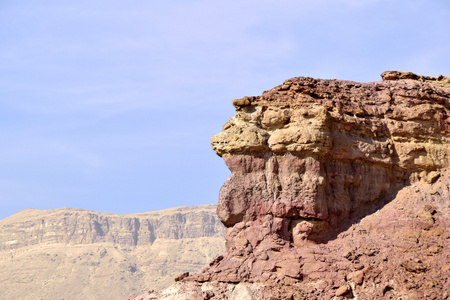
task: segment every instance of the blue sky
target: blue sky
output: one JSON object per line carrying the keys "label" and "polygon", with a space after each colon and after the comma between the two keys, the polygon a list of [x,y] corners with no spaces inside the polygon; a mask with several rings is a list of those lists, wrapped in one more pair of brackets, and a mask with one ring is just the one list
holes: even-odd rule
{"label": "blue sky", "polygon": [[297,76],[345,79],[364,82],[380,80],[379,74],[386,70],[401,70],[436,76],[440,74],[450,76],[450,2],[446,0],[408,1],[361,0],[273,1],[176,1],[105,1],[6,1],[0,3],[0,219],[26,208],[51,209],[61,207],[76,207],[104,212],[125,213],[149,211],[177,206],[215,203],[221,186],[229,174],[224,162],[211,150],[209,140],[234,113],[231,100],[245,96],[258,95],[289,78]]}

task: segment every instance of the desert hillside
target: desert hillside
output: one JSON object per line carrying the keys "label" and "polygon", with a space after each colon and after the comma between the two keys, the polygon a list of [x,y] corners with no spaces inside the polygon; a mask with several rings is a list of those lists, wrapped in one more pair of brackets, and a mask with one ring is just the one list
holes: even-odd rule
{"label": "desert hillside", "polygon": [[224,251],[224,227],[216,216],[215,205],[204,205],[191,207],[181,207],[152,212],[121,215],[68,208],[49,210],[28,209],[17,213],[0,221],[0,299],[120,299],[132,294],[143,293],[142,287],[147,287],[158,290],[173,283],[173,278],[184,272],[198,272],[209,262]]}

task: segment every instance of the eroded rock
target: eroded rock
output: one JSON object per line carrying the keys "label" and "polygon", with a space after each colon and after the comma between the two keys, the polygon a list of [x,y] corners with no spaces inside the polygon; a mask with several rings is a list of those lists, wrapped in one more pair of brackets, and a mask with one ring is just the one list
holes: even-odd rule
{"label": "eroded rock", "polygon": [[[178,288],[179,295],[186,295],[183,288],[194,294],[206,286],[216,285],[214,299],[227,299],[234,287],[245,284],[249,292],[245,299],[330,299],[342,297],[364,299],[423,299],[433,296],[444,299],[450,287],[448,262],[450,258],[449,246],[450,194],[450,77],[428,77],[406,72],[383,72],[381,82],[361,83],[339,80],[324,80],[301,77],[293,78],[257,97],[247,97],[232,101],[237,112],[211,140],[214,151],[223,158],[232,173],[220,190],[217,213],[226,228],[226,253],[201,273],[186,277]],[[433,284],[423,286],[424,278],[429,278]]]}

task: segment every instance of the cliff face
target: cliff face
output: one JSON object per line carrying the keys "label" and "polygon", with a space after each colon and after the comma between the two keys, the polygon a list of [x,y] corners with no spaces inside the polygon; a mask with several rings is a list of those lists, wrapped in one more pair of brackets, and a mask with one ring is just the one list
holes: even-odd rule
{"label": "cliff face", "polygon": [[[361,83],[339,80],[324,80],[300,77],[291,79],[259,96],[233,100],[236,114],[211,141],[214,151],[223,158],[232,173],[220,191],[217,214],[227,228],[225,234],[227,251],[200,274],[189,277],[174,290],[163,293],[168,299],[177,293],[178,300],[191,293],[201,295],[199,299],[325,299],[342,297],[364,299],[392,298],[411,299],[446,299],[450,290],[449,265],[450,174],[449,170],[450,142],[450,77],[427,77],[405,72],[384,72],[380,82]],[[199,288],[212,290],[208,296]]]}
{"label": "cliff face", "polygon": [[198,272],[210,261],[224,251],[224,228],[215,214],[215,204],[195,207],[182,207],[153,212],[123,215],[101,213],[85,210],[64,208],[47,211],[31,209],[19,212],[14,215],[0,221],[0,299],[20,299],[25,297],[32,299],[118,299],[142,292],[142,288],[161,289],[170,285],[175,277],[185,272]]}
{"label": "cliff face", "polygon": [[[365,84],[338,80],[318,80],[310,78],[294,78],[258,97],[247,97],[233,102],[237,109],[236,115],[225,124],[222,132],[212,138],[212,145],[217,154],[223,157],[232,174],[221,190],[218,205],[218,214],[223,223],[229,227],[243,221],[257,220],[266,215],[309,223],[310,230],[303,233],[307,236],[316,231],[315,227],[324,228],[337,225],[359,210],[367,211],[367,207],[391,199],[393,194],[414,180],[411,176],[425,177],[432,172],[448,168],[450,151],[448,135],[450,116],[449,92],[441,80],[393,80]],[[393,78],[392,72],[383,74],[383,78]]]}
{"label": "cliff face", "polygon": [[222,232],[222,226],[210,211],[216,206],[210,205],[201,209],[185,207],[153,212],[124,215],[101,213],[79,209],[64,208],[46,211],[31,209],[22,211],[1,221],[0,250],[18,249],[24,247],[41,244],[53,244],[74,245],[100,243],[105,242],[125,246],[152,245],[156,239],[177,239],[216,236]]}

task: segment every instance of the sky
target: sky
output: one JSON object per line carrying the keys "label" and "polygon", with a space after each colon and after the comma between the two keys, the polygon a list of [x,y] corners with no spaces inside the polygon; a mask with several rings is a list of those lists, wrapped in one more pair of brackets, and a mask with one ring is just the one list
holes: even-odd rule
{"label": "sky", "polygon": [[450,75],[450,2],[446,0],[314,0],[245,1],[187,0],[158,1],[146,0],[117,1],[113,0],[79,1],[58,0],[22,1],[2,0],[0,7],[0,219],[27,208],[48,209],[71,207],[118,214],[151,211],[178,206],[216,203],[220,187],[230,174],[225,164],[211,149],[210,139],[234,113],[232,99],[258,95],[292,77],[301,76],[329,79],[344,79],[362,82],[378,81],[382,72],[388,70],[410,71],[429,76]]}

